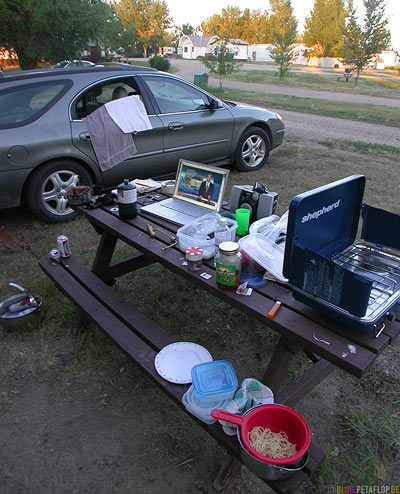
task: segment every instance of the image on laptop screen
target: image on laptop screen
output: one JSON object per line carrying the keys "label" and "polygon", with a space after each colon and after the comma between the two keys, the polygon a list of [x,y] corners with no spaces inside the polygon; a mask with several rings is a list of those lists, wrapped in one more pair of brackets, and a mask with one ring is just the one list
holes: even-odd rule
{"label": "image on laptop screen", "polygon": [[180,160],[178,168],[174,197],[196,204],[201,205],[212,210],[219,210],[221,205],[226,184],[226,179],[229,171],[200,164],[188,161]]}

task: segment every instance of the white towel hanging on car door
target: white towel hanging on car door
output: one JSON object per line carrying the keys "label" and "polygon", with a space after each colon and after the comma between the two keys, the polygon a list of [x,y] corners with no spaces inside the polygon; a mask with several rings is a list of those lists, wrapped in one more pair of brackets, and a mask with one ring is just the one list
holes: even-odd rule
{"label": "white towel hanging on car door", "polygon": [[124,133],[138,132],[153,129],[149,119],[144,105],[140,99],[140,97],[136,95],[132,95],[110,101],[104,105],[109,115]]}

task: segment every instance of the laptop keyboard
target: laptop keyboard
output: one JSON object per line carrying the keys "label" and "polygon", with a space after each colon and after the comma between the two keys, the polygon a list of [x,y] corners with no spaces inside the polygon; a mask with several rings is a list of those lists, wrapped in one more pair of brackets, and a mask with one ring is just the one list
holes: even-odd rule
{"label": "laptop keyboard", "polygon": [[172,198],[163,201],[162,206],[172,209],[180,213],[188,215],[194,217],[198,217],[204,215],[207,211],[203,208],[196,205]]}

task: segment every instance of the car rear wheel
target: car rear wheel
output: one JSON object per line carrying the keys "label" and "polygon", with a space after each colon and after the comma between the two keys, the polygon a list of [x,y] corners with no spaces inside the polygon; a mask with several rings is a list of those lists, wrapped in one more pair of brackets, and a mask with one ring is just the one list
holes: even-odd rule
{"label": "car rear wheel", "polygon": [[268,159],[270,151],[270,140],[267,134],[263,129],[256,127],[250,127],[242,134],[237,146],[235,158],[235,165],[238,170],[247,172],[259,169],[264,166]]}
{"label": "car rear wheel", "polygon": [[78,215],[70,208],[66,197],[63,193],[72,183],[74,175],[79,175],[81,184],[92,185],[93,181],[88,171],[81,164],[68,160],[59,160],[46,164],[34,171],[27,187],[27,201],[32,213],[41,219],[53,223],[66,221],[72,219]]}

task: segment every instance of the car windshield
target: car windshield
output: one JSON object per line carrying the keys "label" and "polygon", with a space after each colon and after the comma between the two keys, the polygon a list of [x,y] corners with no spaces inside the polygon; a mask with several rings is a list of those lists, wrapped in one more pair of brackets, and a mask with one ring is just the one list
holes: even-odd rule
{"label": "car windshield", "polygon": [[70,83],[67,81],[55,81],[50,83],[46,82],[27,85],[22,85],[19,87],[12,87],[0,92],[0,128],[9,128],[21,126],[31,122],[36,119],[46,111],[66,89]]}

